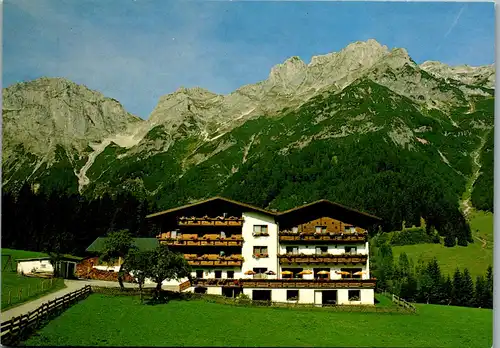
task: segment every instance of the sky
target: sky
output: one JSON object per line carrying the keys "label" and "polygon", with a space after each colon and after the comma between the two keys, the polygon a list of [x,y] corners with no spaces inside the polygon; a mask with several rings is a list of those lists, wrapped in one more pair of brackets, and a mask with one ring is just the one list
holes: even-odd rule
{"label": "sky", "polygon": [[390,48],[404,47],[418,64],[430,59],[453,65],[466,64],[476,66],[494,63],[494,3],[365,2],[257,1],[107,0],[5,0],[3,4],[3,87],[41,77],[63,77],[120,101],[128,111],[147,119],[161,96],[173,92],[181,87],[202,87],[216,93],[227,94],[244,85],[257,82],[267,78],[272,67],[292,56],[298,56],[307,63],[314,56],[338,51],[353,42],[374,39]]}

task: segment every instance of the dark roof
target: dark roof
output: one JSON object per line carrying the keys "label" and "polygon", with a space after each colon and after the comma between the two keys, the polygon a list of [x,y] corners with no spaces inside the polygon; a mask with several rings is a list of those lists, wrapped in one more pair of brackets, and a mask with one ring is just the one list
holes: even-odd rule
{"label": "dark roof", "polygon": [[227,203],[244,208],[250,209],[250,210],[259,212],[271,215],[275,215],[276,213],[268,210],[244,203],[222,197],[217,196],[207,199],[175,208],[170,209],[156,213],[152,214],[146,216],[146,218],[150,218],[171,213],[174,212],[201,205],[207,203],[214,202],[218,201]]}
{"label": "dark roof", "polygon": [[276,219],[280,224],[289,225],[293,225],[302,223],[305,221],[310,221],[322,216],[328,216],[346,223],[355,225],[363,228],[370,229],[381,223],[382,219],[373,215],[369,214],[326,200],[320,200],[281,212],[276,214]]}
{"label": "dark roof", "polygon": [[[69,261],[78,262],[84,259],[81,257],[74,256],[70,255],[62,255],[61,257],[61,261]],[[16,262],[25,261],[45,260],[50,260],[50,257],[48,256],[39,256],[41,257],[24,258],[16,259]]]}
{"label": "dark roof", "polygon": [[293,208],[282,212],[278,212],[276,215],[282,216],[289,213],[296,212],[297,210],[301,210],[307,208],[307,207],[316,206],[320,204],[329,205],[353,212],[359,214],[372,218],[376,220],[382,221],[382,219],[376,216],[356,210],[355,209],[344,206],[338,203],[332,202],[328,200],[323,199],[317,201]]}
{"label": "dark roof", "polygon": [[[159,244],[158,240],[155,238],[133,238],[133,245],[137,247],[141,251],[146,251],[155,249]],[[107,237],[99,237],[85,250],[88,252],[101,252],[104,248],[104,244]]]}
{"label": "dark roof", "polygon": [[221,197],[215,197],[205,200],[152,214],[145,217],[150,218],[163,215],[167,217],[171,213],[180,211],[203,205],[207,203],[214,202],[224,203],[264,213],[272,216],[288,218],[298,213],[307,214],[313,210],[321,210],[329,212],[330,215],[332,211],[340,218],[344,215],[352,221],[344,221],[349,222],[356,223],[357,218],[361,217],[365,225],[370,225],[379,223],[383,220],[376,216],[353,209],[334,202],[323,199],[284,211],[280,212],[273,211],[261,208],[248,204]]}

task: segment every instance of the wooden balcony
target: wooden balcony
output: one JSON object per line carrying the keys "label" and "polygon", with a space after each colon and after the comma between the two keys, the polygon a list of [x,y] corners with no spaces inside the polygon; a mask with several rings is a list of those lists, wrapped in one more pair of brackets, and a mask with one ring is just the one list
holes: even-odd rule
{"label": "wooden balcony", "polygon": [[368,235],[366,234],[360,234],[346,233],[342,234],[338,233],[314,234],[301,234],[289,232],[279,232],[279,239],[280,243],[290,242],[295,244],[306,243],[366,243]]}
{"label": "wooden balcony", "polygon": [[221,217],[223,216],[215,217],[211,217],[205,216],[203,217],[180,217],[178,220],[178,225],[181,226],[243,226],[243,218],[235,217]]}
{"label": "wooden balcony", "polygon": [[241,255],[222,256],[216,255],[206,255],[200,256],[192,254],[184,254],[186,259],[191,266],[212,267],[241,267],[244,260]]}
{"label": "wooden balcony", "polygon": [[314,254],[310,255],[300,254],[282,254],[278,256],[280,264],[303,263],[314,264],[327,263],[341,264],[339,263],[348,264],[366,264],[368,256],[361,254],[343,254],[339,255],[327,254]]}
{"label": "wooden balcony", "polygon": [[327,289],[350,288],[364,288],[373,289],[376,284],[376,279],[347,279],[325,280],[283,279],[202,279],[198,278],[193,280],[192,285],[197,286],[228,286],[248,288],[320,288]]}
{"label": "wooden balcony", "polygon": [[196,237],[187,236],[183,236],[180,238],[164,238],[160,237],[158,239],[161,244],[165,244],[171,246],[230,246],[241,247],[243,244],[243,239],[241,235],[234,235],[228,238],[223,238],[211,236],[211,237],[204,236],[200,238]]}

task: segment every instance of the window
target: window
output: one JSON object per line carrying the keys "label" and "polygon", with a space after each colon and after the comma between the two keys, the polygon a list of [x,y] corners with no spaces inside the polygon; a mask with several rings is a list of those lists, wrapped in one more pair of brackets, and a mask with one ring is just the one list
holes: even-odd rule
{"label": "window", "polygon": [[318,233],[326,233],[326,226],[316,226],[316,228],[315,232]]}
{"label": "window", "polygon": [[221,231],[220,234],[220,238],[226,238],[226,235],[224,231]]}
{"label": "window", "polygon": [[218,279],[222,278],[222,271],[220,270],[215,270],[215,278]]}
{"label": "window", "polygon": [[227,271],[227,278],[229,279],[233,279],[234,277],[234,271]]}
{"label": "window", "polygon": [[360,290],[348,290],[348,295],[349,301],[360,301]]}
{"label": "window", "polygon": [[353,246],[347,246],[343,249],[345,249],[345,253],[348,254],[356,254],[357,252],[357,247]]}
{"label": "window", "polygon": [[253,250],[253,254],[254,256],[263,257],[268,257],[268,250],[267,246],[254,246]]}
{"label": "window", "polygon": [[196,270],[196,278],[201,278],[202,280],[203,276],[203,270]]}
{"label": "window", "polygon": [[298,301],[299,297],[299,290],[287,290],[287,301]]}
{"label": "window", "polygon": [[286,253],[289,254],[298,254],[298,247],[296,246],[287,246],[286,249]]}
{"label": "window", "polygon": [[40,268],[46,268],[46,264],[45,263],[41,263],[40,266]]}
{"label": "window", "polygon": [[316,249],[316,254],[319,255],[328,253],[328,247],[326,246],[317,246]]}
{"label": "window", "polygon": [[296,234],[298,233],[298,227],[293,227],[292,230],[293,233]]}
{"label": "window", "polygon": [[268,226],[266,225],[254,225],[253,228],[253,235],[255,236],[264,235],[268,235]]}

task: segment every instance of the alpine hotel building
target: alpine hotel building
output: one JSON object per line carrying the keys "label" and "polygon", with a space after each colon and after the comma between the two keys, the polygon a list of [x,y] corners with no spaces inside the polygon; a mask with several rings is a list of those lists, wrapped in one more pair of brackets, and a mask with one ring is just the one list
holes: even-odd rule
{"label": "alpine hotel building", "polygon": [[271,211],[221,197],[215,198],[149,215],[161,229],[161,234],[157,236],[160,243],[168,245],[171,250],[183,253],[192,268],[193,281],[184,280],[179,284],[180,291],[202,292],[232,297],[244,292],[253,300],[269,300],[277,302],[294,302],[321,305],[329,304],[350,305],[373,305],[376,280],[370,278],[368,235],[367,230],[376,227],[380,222],[379,218],[325,200],[321,200],[282,212]]}

